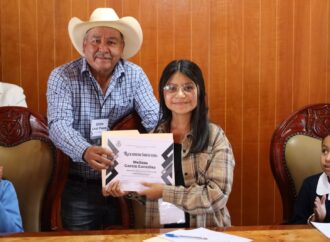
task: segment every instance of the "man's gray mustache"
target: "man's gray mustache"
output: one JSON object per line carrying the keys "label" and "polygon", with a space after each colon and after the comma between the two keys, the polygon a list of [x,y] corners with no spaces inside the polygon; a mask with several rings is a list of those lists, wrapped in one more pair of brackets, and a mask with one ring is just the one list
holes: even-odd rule
{"label": "man's gray mustache", "polygon": [[108,53],[98,52],[93,56],[96,58],[102,58],[111,60],[112,58],[112,56]]}

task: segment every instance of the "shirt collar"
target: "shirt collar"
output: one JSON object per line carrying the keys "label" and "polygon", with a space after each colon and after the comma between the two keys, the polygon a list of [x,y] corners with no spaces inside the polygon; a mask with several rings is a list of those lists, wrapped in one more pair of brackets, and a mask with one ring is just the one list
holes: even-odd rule
{"label": "shirt collar", "polygon": [[[114,78],[116,79],[120,77],[125,74],[124,61],[123,59],[120,59],[117,64],[114,70],[113,77]],[[92,77],[92,73],[91,72],[88,64],[86,58],[83,57],[82,59],[82,63],[81,74],[88,72]]]}
{"label": "shirt collar", "polygon": [[[317,195],[321,196],[326,194],[330,194],[330,183],[329,183],[327,175],[323,172],[319,178],[316,191]],[[330,200],[330,196],[328,196],[328,200]]]}

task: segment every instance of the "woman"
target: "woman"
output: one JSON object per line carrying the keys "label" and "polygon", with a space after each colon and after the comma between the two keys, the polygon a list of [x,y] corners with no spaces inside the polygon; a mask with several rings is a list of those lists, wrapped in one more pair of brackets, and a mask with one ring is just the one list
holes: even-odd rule
{"label": "woman", "polygon": [[[188,60],[175,60],[168,64],[162,74],[159,85],[160,109],[160,118],[154,132],[159,133],[173,133],[175,147],[174,152],[175,162],[175,186],[160,184],[142,183],[148,188],[138,194],[146,197],[146,227],[160,227],[159,206],[158,199],[171,203],[185,212],[186,218],[182,224],[169,224],[164,227],[198,227],[227,226],[231,225],[230,215],[226,206],[232,187],[233,179],[233,173],[235,162],[231,146],[222,129],[208,120],[208,111],[205,99],[205,86],[202,72],[196,64]],[[113,182],[104,193],[114,196],[121,196],[125,194],[121,191],[119,182]]]}
{"label": "woman", "polygon": [[312,221],[317,222],[323,222],[330,223],[330,213],[326,211],[330,211],[330,199],[329,195],[330,191],[330,133],[322,139],[322,149],[320,161],[321,167],[323,172],[309,177],[305,179],[301,188],[298,195],[295,205],[292,219],[290,223],[299,224],[304,224],[308,223]]}

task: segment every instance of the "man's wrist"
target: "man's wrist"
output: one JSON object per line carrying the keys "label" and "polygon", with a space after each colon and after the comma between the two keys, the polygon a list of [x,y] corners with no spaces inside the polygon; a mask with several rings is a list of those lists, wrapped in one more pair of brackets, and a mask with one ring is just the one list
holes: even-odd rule
{"label": "man's wrist", "polygon": [[87,151],[87,149],[90,147],[87,147],[84,151],[82,155],[82,159],[85,163],[89,163],[87,161],[84,157]]}

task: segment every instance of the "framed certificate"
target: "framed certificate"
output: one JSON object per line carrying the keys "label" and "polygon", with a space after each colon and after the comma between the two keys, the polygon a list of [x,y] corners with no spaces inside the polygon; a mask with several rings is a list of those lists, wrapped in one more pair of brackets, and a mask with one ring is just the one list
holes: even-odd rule
{"label": "framed certificate", "polygon": [[113,180],[119,180],[123,191],[140,191],[144,188],[141,182],[161,183],[171,185],[175,185],[174,170],[173,137],[172,133],[153,134],[139,134],[138,131],[106,131],[102,133],[102,146],[111,149],[114,155],[114,166],[102,171],[102,186],[106,186]]}

